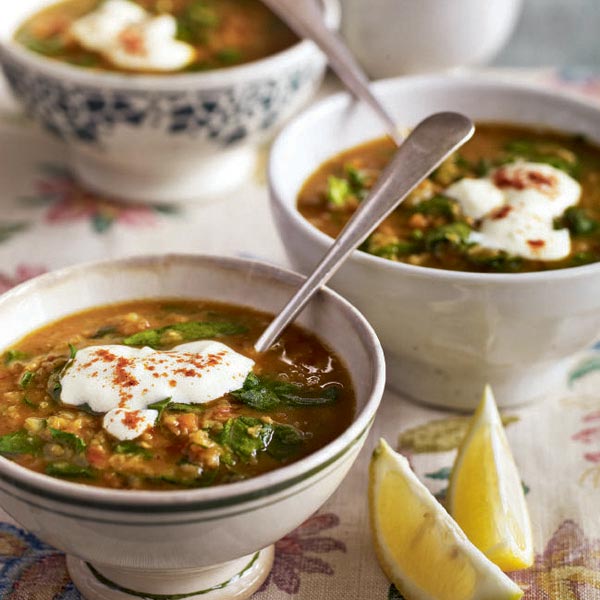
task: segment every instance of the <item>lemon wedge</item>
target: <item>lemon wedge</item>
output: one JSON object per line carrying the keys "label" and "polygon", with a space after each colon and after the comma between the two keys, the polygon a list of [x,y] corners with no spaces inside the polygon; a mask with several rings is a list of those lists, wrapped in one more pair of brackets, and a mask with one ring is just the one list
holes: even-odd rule
{"label": "lemon wedge", "polygon": [[451,475],[448,493],[448,507],[451,514],[472,542],[491,560],[505,571],[527,568],[533,564],[534,556],[530,521],[521,481],[504,431],[491,388],[486,386],[482,399],[458,452]]}
{"label": "lemon wedge", "polygon": [[392,450],[384,440],[380,440],[371,460],[369,490],[370,517],[376,553],[383,570],[407,600],[518,600],[523,594],[519,587],[471,543],[459,527],[412,471],[407,460]]}

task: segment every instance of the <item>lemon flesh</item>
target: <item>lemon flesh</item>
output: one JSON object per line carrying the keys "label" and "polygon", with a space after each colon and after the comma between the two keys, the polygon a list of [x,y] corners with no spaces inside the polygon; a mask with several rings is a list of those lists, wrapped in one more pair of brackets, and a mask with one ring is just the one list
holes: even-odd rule
{"label": "lemon flesh", "polygon": [[471,541],[491,560],[505,571],[527,568],[533,564],[534,556],[530,521],[521,481],[501,421],[491,389],[487,386],[480,404],[474,416],[467,434],[458,452],[452,472],[448,494],[449,511]]}
{"label": "lemon flesh", "polygon": [[369,491],[370,515],[375,547],[381,566],[388,577],[408,600],[518,600],[523,594],[519,587],[471,543],[450,516],[414,474],[405,458],[394,452],[384,440],[380,440],[371,460]]}

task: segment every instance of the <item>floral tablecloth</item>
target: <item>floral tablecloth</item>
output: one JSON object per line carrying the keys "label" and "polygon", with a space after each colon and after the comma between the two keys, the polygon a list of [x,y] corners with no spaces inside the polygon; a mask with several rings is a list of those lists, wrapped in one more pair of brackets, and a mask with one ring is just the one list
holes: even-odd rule
{"label": "floral tablecloth", "polygon": [[[78,187],[66,166],[64,148],[24,119],[0,83],[0,292],[44,271],[87,260],[165,251],[181,251],[256,257],[284,265],[287,261],[269,212],[264,177],[265,156],[261,157],[255,178],[230,197],[201,206],[127,206],[110,199],[100,199]],[[584,354],[562,389],[541,405],[512,411],[507,431],[526,487],[534,531],[536,555],[535,566],[512,576],[526,589],[526,600],[600,600],[600,347]],[[308,600],[355,599],[381,600],[402,598],[380,572],[371,545],[367,512],[366,475],[370,451],[380,435],[399,445],[410,458],[418,475],[442,499],[458,433],[465,425],[464,418],[412,404],[388,390],[366,447],[338,492],[308,521],[276,544],[275,566],[256,600],[280,600],[291,597]],[[12,600],[77,600],[82,598],[68,578],[63,555],[18,527],[0,511],[0,597]],[[600,103],[600,76],[572,69],[567,71],[501,71],[490,74],[495,77],[528,79],[536,83],[568,89]]]}

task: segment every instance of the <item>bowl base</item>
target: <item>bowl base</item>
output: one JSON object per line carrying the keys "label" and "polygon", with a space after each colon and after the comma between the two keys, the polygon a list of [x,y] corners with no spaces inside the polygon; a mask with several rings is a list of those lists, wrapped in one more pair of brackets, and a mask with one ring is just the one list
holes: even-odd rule
{"label": "bowl base", "polygon": [[73,582],[86,600],[176,600],[245,600],[260,588],[270,572],[274,557],[274,546],[270,546],[254,554],[213,567],[199,569],[165,570],[149,570],[119,569],[95,566],[72,556],[67,556],[67,567]]}
{"label": "bowl base", "polygon": [[486,383],[491,385],[500,408],[517,407],[541,401],[562,389],[567,379],[567,375],[574,362],[575,357],[529,366],[525,369],[519,370],[512,367],[494,369],[470,368],[462,372],[457,368],[445,370],[417,361],[396,358],[388,353],[386,357],[387,363],[387,383],[394,391],[419,403],[434,407],[462,411],[472,411],[478,407]]}
{"label": "bowl base", "polygon": [[208,156],[183,155],[176,153],[151,156],[148,150],[143,155],[143,160],[134,153],[130,157],[122,156],[118,160],[97,150],[77,147],[69,156],[75,175],[84,186],[93,191],[112,198],[137,203],[172,204],[187,202],[202,203],[216,199],[240,187],[250,178],[256,167],[258,152],[256,146],[240,145],[230,149],[222,150]]}

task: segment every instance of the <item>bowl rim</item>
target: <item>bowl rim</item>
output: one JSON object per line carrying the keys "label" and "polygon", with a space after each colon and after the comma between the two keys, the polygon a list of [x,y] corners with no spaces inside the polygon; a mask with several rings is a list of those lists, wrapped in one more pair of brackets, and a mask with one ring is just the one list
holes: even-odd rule
{"label": "bowl rim", "polygon": [[[303,55],[319,51],[314,43],[307,39],[302,39],[286,49],[266,57],[236,66],[189,73],[169,73],[154,75],[93,70],[62,62],[31,51],[20,44],[11,36],[8,40],[0,40],[0,60],[4,52],[13,59],[47,75],[59,79],[68,80],[73,84],[136,91],[151,89],[155,91],[173,92],[176,87],[189,88],[217,87],[230,85],[264,76],[277,71],[291,62],[295,62],[301,59]],[[340,0],[319,0],[323,5],[325,21],[330,28],[337,29],[341,23],[341,11]]]}
{"label": "bowl rim", "polygon": [[[114,512],[177,513],[204,510],[220,509],[263,498],[289,488],[331,465],[348,452],[354,444],[360,440],[372,423],[385,388],[385,362],[382,348],[374,330],[362,314],[348,301],[328,287],[318,292],[334,302],[357,332],[370,358],[372,373],[370,391],[362,409],[356,413],[353,422],[342,434],[323,447],[298,461],[258,476],[241,481],[212,487],[169,491],[121,490],[97,487],[55,478],[28,469],[0,455],[0,480],[39,497],[77,506]],[[198,263],[239,272],[253,272],[282,283],[297,286],[304,280],[303,276],[278,266],[252,259],[196,254],[173,253],[139,256],[82,263],[40,275],[19,285],[0,296],[0,312],[6,303],[12,303],[29,294],[42,293],[44,289],[62,281],[79,277],[83,272],[110,270],[117,268],[131,269],[150,268],[154,266],[187,265],[191,268]]]}
{"label": "bowl rim", "polygon": [[[538,281],[563,281],[600,273],[600,262],[580,266],[525,273],[485,273],[439,269],[398,262],[355,250],[349,259],[365,267],[383,269],[390,273],[400,273],[404,276],[420,279],[429,278],[448,283],[464,283],[486,285],[520,285]],[[310,238],[310,243],[329,248],[334,239],[322,232],[301,215],[297,208],[297,192],[291,203],[282,190],[280,183],[282,179],[277,172],[276,162],[289,144],[288,139],[299,139],[297,133],[302,130],[305,122],[320,114],[329,116],[342,113],[352,102],[352,96],[343,90],[317,102],[291,120],[278,134],[272,146],[268,164],[268,183],[271,207],[282,212],[290,222]],[[600,108],[567,92],[549,90],[538,84],[509,82],[484,74],[429,74],[385,79],[372,83],[375,93],[391,92],[398,87],[423,86],[475,87],[484,90],[500,90],[518,94],[532,94],[542,101],[557,99],[578,109],[595,113],[600,122]],[[383,133],[365,140],[382,137]]]}

